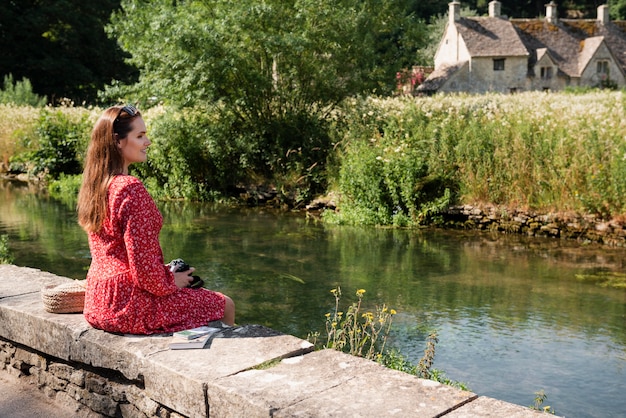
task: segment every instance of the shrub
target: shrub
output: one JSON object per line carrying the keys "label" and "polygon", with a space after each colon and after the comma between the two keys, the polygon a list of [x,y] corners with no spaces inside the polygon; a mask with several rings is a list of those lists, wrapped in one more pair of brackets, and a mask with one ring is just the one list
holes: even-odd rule
{"label": "shrub", "polygon": [[41,110],[33,136],[26,136],[22,138],[23,145],[30,150],[17,156],[11,160],[15,164],[22,164],[23,170],[35,175],[44,175],[56,179],[62,174],[78,174],[82,172],[82,157],[88,143],[92,126],[87,113],[78,114],[78,118],[69,114],[62,109],[45,108]]}
{"label": "shrub", "polygon": [[24,78],[20,81],[14,82],[13,76],[10,74],[4,76],[3,87],[0,91],[0,104],[11,104],[19,106],[23,106],[44,107],[47,101],[46,97],[42,97],[36,94],[32,90],[32,86],[30,80]]}
{"label": "shrub", "polygon": [[430,131],[432,127],[422,113],[416,112],[402,101],[398,101],[399,108],[386,108],[376,101],[361,103],[354,102],[356,106],[350,110],[351,116],[346,117],[350,122],[341,152],[338,187],[342,196],[341,211],[336,215],[326,215],[328,220],[347,224],[419,225],[427,221],[431,221],[453,201],[456,186],[452,178],[452,170],[437,161],[437,154],[444,152],[445,141]]}
{"label": "shrub", "polygon": [[8,245],[8,235],[0,235],[0,264],[12,264],[14,260],[13,255],[12,255]]}
{"label": "shrub", "polygon": [[229,134],[223,121],[218,120],[218,115],[198,109],[187,109],[179,113],[171,109],[162,109],[159,113],[151,116],[148,126],[150,138],[152,142],[149,151],[148,163],[136,165],[133,169],[143,177],[153,196],[164,198],[183,198],[195,200],[211,200],[228,190],[229,186],[236,184],[244,178],[248,165],[243,151],[246,145],[242,140]]}
{"label": "shrub", "polygon": [[325,214],[325,219],[333,222],[399,225],[417,225],[438,220],[438,214],[451,204],[494,204],[541,212],[568,211],[593,214],[605,219],[625,214],[626,177],[622,175],[626,169],[623,112],[626,107],[626,99],[621,92],[595,90],[582,94],[549,94],[534,92],[511,95],[490,94],[477,96],[455,95],[413,98],[374,99],[346,102],[345,111],[349,124],[338,154],[339,176],[334,186],[340,197],[338,214]]}

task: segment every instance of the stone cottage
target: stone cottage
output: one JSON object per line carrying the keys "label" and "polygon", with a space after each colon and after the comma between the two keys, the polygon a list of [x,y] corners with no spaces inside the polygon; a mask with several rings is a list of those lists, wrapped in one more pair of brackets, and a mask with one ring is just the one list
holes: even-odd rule
{"label": "stone cottage", "polygon": [[469,92],[473,93],[496,92],[512,92],[535,90],[561,90],[568,86],[609,87],[626,87],[626,21],[610,21],[608,5],[598,6],[596,19],[557,19],[557,5],[553,2],[546,4],[546,18],[526,19],[510,19],[501,14],[501,4],[498,0],[489,2],[489,17],[460,17],[460,2],[452,1],[449,5],[449,19],[435,56],[435,69],[417,89],[418,94],[432,94],[436,92]]}

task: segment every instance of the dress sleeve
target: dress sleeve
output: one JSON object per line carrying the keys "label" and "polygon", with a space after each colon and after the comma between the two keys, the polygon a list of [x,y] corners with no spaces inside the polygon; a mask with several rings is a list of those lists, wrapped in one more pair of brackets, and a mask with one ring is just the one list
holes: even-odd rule
{"label": "dress sleeve", "polygon": [[127,254],[131,277],[138,287],[158,296],[164,296],[178,291],[173,275],[164,264],[162,251],[159,241],[159,235],[162,224],[162,217],[150,195],[140,181],[127,186],[119,205],[119,213]]}

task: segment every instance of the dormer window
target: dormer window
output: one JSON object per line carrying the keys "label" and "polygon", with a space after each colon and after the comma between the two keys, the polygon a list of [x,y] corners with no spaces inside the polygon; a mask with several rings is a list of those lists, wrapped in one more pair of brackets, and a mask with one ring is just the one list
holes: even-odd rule
{"label": "dormer window", "polygon": [[540,70],[541,79],[547,80],[552,78],[553,74],[553,67],[541,67]]}
{"label": "dormer window", "polygon": [[599,60],[601,61],[597,61],[597,73],[603,75],[608,75],[609,73],[609,62],[606,60]]}
{"label": "dormer window", "polygon": [[501,58],[502,59],[494,59],[493,62],[493,70],[496,71],[504,71],[505,69],[505,59]]}

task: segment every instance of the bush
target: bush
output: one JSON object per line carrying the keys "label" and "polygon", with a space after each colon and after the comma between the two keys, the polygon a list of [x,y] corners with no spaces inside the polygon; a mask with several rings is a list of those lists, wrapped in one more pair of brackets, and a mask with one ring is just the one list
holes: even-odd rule
{"label": "bush", "polygon": [[3,88],[0,92],[0,104],[13,104],[19,106],[23,106],[44,107],[47,101],[45,97],[39,96],[32,91],[32,86],[30,80],[24,78],[20,81],[14,82],[13,76],[11,74],[5,75],[3,83]]}
{"label": "bush", "polygon": [[46,108],[41,111],[33,137],[27,136],[22,138],[23,145],[30,150],[11,159],[14,165],[22,164],[22,170],[37,176],[43,175],[55,179],[62,174],[80,174],[82,170],[82,157],[89,141],[92,126],[87,113],[78,114],[78,120],[61,109]]}
{"label": "bush", "polygon": [[163,109],[160,113],[151,117],[149,123],[149,136],[152,142],[149,151],[148,163],[134,166],[133,170],[144,179],[153,196],[163,198],[184,198],[194,200],[212,200],[228,191],[229,187],[241,181],[249,167],[245,157],[245,142],[229,133],[227,124],[215,114],[198,109],[189,109],[179,112]]}
{"label": "bush", "polygon": [[11,264],[14,262],[14,258],[9,248],[8,243],[8,235],[0,235],[0,264]]}
{"label": "bush", "polygon": [[352,224],[375,224],[405,226],[415,226],[432,220],[451,203],[456,186],[452,176],[452,168],[438,162],[436,157],[447,142],[431,132],[432,128],[428,119],[408,105],[397,115],[374,102],[358,103],[354,101],[355,107],[350,110],[352,116],[345,116],[350,122],[341,153],[338,187],[342,196],[341,211],[335,215],[326,215],[329,221]]}
{"label": "bush", "polygon": [[513,95],[490,94],[477,96],[455,95],[420,98],[371,99],[346,103],[345,110],[349,124],[337,159],[340,167],[336,190],[340,196],[338,213],[325,215],[326,220],[333,222],[411,226],[438,220],[438,214],[452,204],[493,204],[541,212],[568,211],[593,214],[605,219],[626,214],[626,204],[623,199],[626,189],[626,147],[622,115],[626,106],[626,99],[622,93],[597,90],[582,94],[548,94],[536,92]]}
{"label": "bush", "polygon": [[151,114],[148,128],[152,144],[149,151],[148,164],[135,166],[133,170],[145,179],[152,194],[157,197],[209,200],[235,192],[241,185],[272,184],[291,201],[306,201],[315,193],[325,191],[325,161],[328,150],[328,138],[323,122],[302,118],[278,121],[264,132],[240,125],[241,121],[225,109],[205,108],[187,108],[177,112],[173,107]]}

